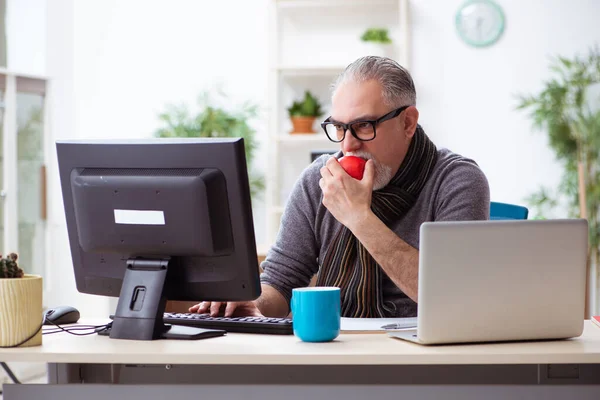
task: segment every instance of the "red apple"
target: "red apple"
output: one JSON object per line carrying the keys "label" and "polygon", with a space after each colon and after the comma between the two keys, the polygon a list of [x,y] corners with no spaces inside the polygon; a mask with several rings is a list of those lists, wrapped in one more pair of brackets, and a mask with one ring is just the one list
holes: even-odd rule
{"label": "red apple", "polygon": [[347,173],[352,177],[358,180],[362,179],[366,162],[367,161],[362,158],[350,155],[341,157],[338,161]]}

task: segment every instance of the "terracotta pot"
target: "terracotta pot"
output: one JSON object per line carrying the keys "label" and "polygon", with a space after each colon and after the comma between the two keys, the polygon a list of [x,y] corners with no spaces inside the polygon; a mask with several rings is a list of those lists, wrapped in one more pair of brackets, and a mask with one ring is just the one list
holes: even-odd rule
{"label": "terracotta pot", "polygon": [[316,132],[313,129],[314,122],[316,119],[316,117],[305,117],[295,116],[291,118],[293,126],[292,134],[305,134],[309,133],[312,134]]}
{"label": "terracotta pot", "polygon": [[26,274],[21,278],[0,278],[0,346],[12,346],[19,343],[38,331],[36,335],[19,347],[37,346],[42,344],[42,331],[40,327],[43,315],[42,302],[43,287],[42,282],[42,276]]}

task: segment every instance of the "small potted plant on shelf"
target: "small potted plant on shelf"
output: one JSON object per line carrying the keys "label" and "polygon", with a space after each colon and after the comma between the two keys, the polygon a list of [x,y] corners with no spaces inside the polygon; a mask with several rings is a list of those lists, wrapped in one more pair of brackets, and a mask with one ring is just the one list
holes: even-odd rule
{"label": "small potted plant on shelf", "polygon": [[316,97],[313,96],[309,91],[305,91],[303,100],[299,101],[294,101],[292,105],[287,109],[292,122],[293,127],[292,134],[315,133],[313,127],[315,119],[322,114],[321,108],[321,104]]}
{"label": "small potted plant on shelf", "polygon": [[43,289],[41,276],[25,274],[17,262],[18,257],[16,253],[11,253],[5,258],[0,255],[0,347],[33,346],[42,345],[42,297]]}
{"label": "small potted plant on shelf", "polygon": [[372,56],[391,57],[392,41],[389,36],[388,29],[382,28],[369,28],[362,34],[361,39],[364,45],[362,49],[362,56]]}

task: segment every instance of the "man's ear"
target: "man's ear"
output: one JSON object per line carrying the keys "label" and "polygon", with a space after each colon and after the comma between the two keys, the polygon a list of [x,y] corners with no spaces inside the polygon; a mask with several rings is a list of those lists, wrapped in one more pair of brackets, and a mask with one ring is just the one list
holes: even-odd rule
{"label": "man's ear", "polygon": [[404,120],[404,133],[407,138],[412,138],[416,130],[419,116],[419,111],[415,106],[411,106],[404,111],[405,115]]}

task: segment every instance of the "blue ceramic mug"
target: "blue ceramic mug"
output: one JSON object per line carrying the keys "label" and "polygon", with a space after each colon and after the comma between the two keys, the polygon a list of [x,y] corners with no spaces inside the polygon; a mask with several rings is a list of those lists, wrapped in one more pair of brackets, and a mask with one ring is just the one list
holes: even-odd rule
{"label": "blue ceramic mug", "polygon": [[337,287],[308,287],[293,289],[291,302],[292,318],[294,334],[303,341],[310,342],[324,342],[333,340],[340,334],[341,308],[341,300],[340,289]]}

